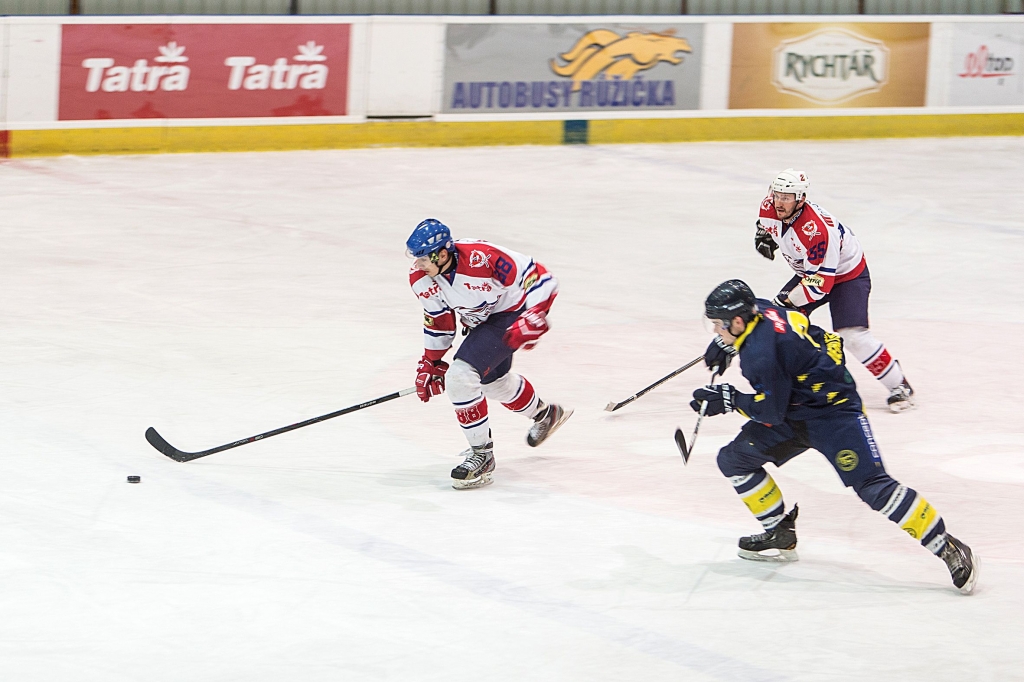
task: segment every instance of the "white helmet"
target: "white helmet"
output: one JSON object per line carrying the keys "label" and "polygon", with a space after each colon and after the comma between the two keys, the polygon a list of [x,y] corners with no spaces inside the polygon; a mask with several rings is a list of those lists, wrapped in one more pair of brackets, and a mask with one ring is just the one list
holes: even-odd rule
{"label": "white helmet", "polygon": [[771,183],[771,189],[776,192],[785,193],[794,193],[797,201],[805,197],[809,188],[809,180],[805,172],[790,168],[781,171]]}

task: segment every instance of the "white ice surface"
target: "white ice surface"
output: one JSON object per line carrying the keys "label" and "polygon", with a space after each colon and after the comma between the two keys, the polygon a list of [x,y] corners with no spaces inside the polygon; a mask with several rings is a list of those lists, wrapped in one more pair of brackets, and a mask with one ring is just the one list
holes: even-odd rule
{"label": "white ice surface", "polygon": [[[0,166],[0,679],[11,682],[444,680],[800,680],[1002,681],[1024,677],[1024,451],[1022,340],[1024,138],[314,152],[17,160]],[[858,365],[853,367],[889,471],[924,494],[985,561],[976,595],[957,595],[942,564],[842,486],[824,458],[811,451],[774,473],[789,503],[800,502],[800,562],[779,567],[736,558],[736,537],[759,529],[715,465],[715,453],[743,423],[736,414],[705,420],[693,459],[685,469],[670,436],[695,421],[685,401],[706,376],[696,368],[614,415],[602,410],[701,353],[709,339],[699,319],[702,299],[717,282],[739,276],[768,297],[790,276],[785,264],[761,259],[751,245],[756,208],[773,173],[790,165],[808,170],[815,199],[852,227],[863,241],[873,274],[872,328],[901,361],[920,398],[918,410],[897,416],[884,411],[885,391]],[[420,307],[408,289],[404,239],[428,215],[445,220],[460,237],[488,239],[537,257],[562,281],[549,336],[515,362],[543,396],[576,407],[576,416],[539,450],[524,445],[525,421],[492,406],[498,466],[493,487],[464,493],[450,489],[448,473],[465,443],[445,398],[424,405],[410,397],[186,464],[167,460],[142,439],[150,425],[181,449],[199,451],[410,386],[421,349]]]}

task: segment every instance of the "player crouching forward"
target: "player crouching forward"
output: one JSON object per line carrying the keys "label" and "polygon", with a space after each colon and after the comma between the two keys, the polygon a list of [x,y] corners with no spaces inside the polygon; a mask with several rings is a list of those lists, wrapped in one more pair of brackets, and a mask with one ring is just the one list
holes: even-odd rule
{"label": "player crouching forward", "polygon": [[[425,402],[446,390],[471,448],[463,452],[464,462],[451,471],[454,489],[478,488],[491,483],[495,463],[488,419],[488,397],[509,409],[532,419],[526,442],[534,448],[542,443],[570,417],[573,411],[539,400],[530,381],[511,371],[513,354],[517,349],[530,350],[548,330],[547,314],[557,294],[558,282],[543,266],[528,257],[483,241],[453,240],[447,227],[435,219],[421,221],[407,241],[408,254],[415,259],[410,275],[410,285],[424,307],[425,352],[417,368],[416,387],[419,398]],[[456,334],[456,313],[467,333],[450,366],[441,359],[453,344]]]}
{"label": "player crouching forward", "polygon": [[765,532],[739,539],[740,557],[760,561],[795,561],[797,505],[787,514],[781,491],[763,466],[769,462],[778,467],[811,447],[825,455],[840,477],[870,508],[879,511],[945,562],[956,588],[968,595],[974,587],[980,562],[967,545],[946,533],[943,518],[918,492],[899,483],[886,472],[853,379],[846,368],[841,337],[811,325],[803,314],[756,298],[744,281],[730,280],[718,286],[705,301],[705,313],[719,335],[709,346],[704,361],[723,372],[735,354],[741,358],[741,372],[757,393],[746,394],[725,383],[695,390],[691,407],[697,412],[706,400],[705,415],[716,415],[736,410],[749,419],[735,439],[720,450],[717,464],[751,512],[762,523]]}
{"label": "player crouching forward", "polygon": [[847,348],[890,392],[887,403],[891,411],[898,412],[914,407],[913,390],[904,376],[899,362],[892,357],[884,345],[873,336],[869,328],[868,309],[871,280],[860,242],[851,230],[822,208],[806,199],[810,183],[805,172],[786,168],[773,180],[770,193],[761,204],[754,247],[764,257],[773,261],[776,249],[781,248],[784,258],[796,273],[779,293],[774,302],[782,306],[794,308],[808,316],[819,307],[829,303],[834,330],[842,337]]}

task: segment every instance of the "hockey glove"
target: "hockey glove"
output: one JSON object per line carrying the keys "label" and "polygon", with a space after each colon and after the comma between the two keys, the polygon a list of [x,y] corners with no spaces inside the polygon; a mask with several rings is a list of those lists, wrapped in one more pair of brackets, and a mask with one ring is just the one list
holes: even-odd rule
{"label": "hockey glove", "polygon": [[415,383],[417,396],[424,402],[428,402],[431,397],[442,394],[445,389],[444,375],[450,365],[442,360],[432,361],[425,356],[419,361]]}
{"label": "hockey glove", "polygon": [[796,309],[796,308],[789,299],[791,291],[790,289],[783,289],[773,298],[771,302],[774,306],[782,308]]}
{"label": "hockey glove", "polygon": [[757,222],[757,229],[754,240],[756,250],[764,257],[769,260],[774,260],[775,252],[779,247],[769,232],[761,227],[759,220]]}
{"label": "hockey glove", "polygon": [[730,384],[724,383],[696,389],[693,393],[694,400],[689,403],[694,412],[700,412],[702,402],[707,402],[707,407],[704,414],[709,417],[734,411],[735,407],[733,401],[736,389]]}
{"label": "hockey glove", "polygon": [[536,345],[542,335],[548,331],[549,326],[546,320],[546,313],[543,308],[536,306],[526,311],[508,328],[503,337],[504,343],[513,350],[530,350]]}
{"label": "hockey glove", "polygon": [[720,335],[716,335],[708,347],[704,355],[704,360],[708,368],[715,374],[722,375],[726,370],[738,352],[734,346],[725,343]]}

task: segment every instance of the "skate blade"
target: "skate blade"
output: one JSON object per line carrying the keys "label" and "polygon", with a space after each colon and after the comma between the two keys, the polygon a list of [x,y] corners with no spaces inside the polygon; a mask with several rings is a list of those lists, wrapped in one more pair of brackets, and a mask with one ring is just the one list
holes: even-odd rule
{"label": "skate blade", "polygon": [[[783,549],[777,550],[778,554],[766,554],[755,552],[749,550],[739,549],[738,554],[739,557],[747,560],[763,562],[770,562],[781,563],[798,561],[799,557],[796,550],[787,550]],[[773,550],[764,550],[768,552]]]}
{"label": "skate blade", "polygon": [[545,435],[543,439],[531,443],[529,433],[525,440],[530,447],[537,447],[544,443],[548,439],[571,417],[575,410],[571,409],[563,408],[563,414],[551,427]]}
{"label": "skate blade", "polygon": [[973,593],[978,575],[980,570],[980,557],[972,552],[972,557],[973,569],[970,577],[966,583],[960,588],[958,588],[960,593],[964,595],[969,595]]}
{"label": "skate blade", "polygon": [[893,413],[897,414],[913,408],[917,406],[913,400],[909,400],[905,401],[901,401],[894,403],[888,405],[889,410]]}
{"label": "skate blade", "polygon": [[455,479],[452,480],[452,487],[457,490],[466,490],[484,487],[493,483],[493,477],[492,473],[486,473],[477,478],[465,480]]}

